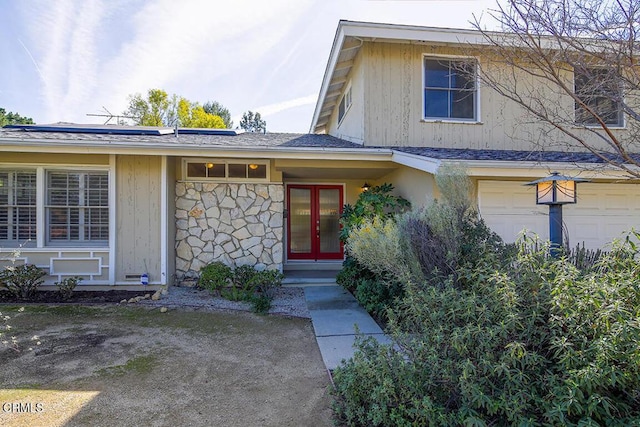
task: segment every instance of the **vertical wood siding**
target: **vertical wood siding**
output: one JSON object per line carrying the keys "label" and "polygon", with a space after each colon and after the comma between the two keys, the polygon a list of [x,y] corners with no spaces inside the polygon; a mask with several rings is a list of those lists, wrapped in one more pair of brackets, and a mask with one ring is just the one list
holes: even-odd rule
{"label": "vertical wood siding", "polygon": [[160,198],[160,176],[161,166],[159,157],[145,156],[118,156],[116,163],[117,186],[118,190],[117,201],[117,237],[116,260],[116,282],[123,282],[126,274],[140,274],[145,272],[149,273],[149,283],[157,283],[161,280],[160,275],[160,217],[161,213]]}
{"label": "vertical wood siding", "polygon": [[[470,52],[463,49],[422,44],[367,42],[361,48],[349,77],[352,83],[353,105],[341,125],[337,127],[337,106],[330,121],[328,133],[349,140],[364,140],[366,146],[421,146],[455,148],[535,150],[543,143],[546,150],[564,150],[567,137],[528,115],[522,108],[498,94],[488,87],[480,85],[479,123],[423,121],[423,59],[425,54],[439,56],[474,56],[479,58],[482,67],[489,72],[499,75],[510,76],[510,70],[488,60],[480,51]],[[523,72],[514,76],[519,85],[541,93],[547,99],[549,108],[572,113],[574,104],[568,96],[563,96]],[[594,144],[599,143],[598,137],[587,132],[575,130]],[[363,117],[363,124],[359,125],[357,116]],[[625,130],[616,130],[617,134]]]}

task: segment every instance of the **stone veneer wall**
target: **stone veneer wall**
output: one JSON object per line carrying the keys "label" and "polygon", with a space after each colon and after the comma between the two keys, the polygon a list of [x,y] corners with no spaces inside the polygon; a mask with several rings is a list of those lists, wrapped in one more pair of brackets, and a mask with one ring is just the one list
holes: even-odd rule
{"label": "stone veneer wall", "polygon": [[200,268],[213,261],[221,261],[230,266],[250,265],[260,269],[282,269],[283,257],[283,228],[284,188],[283,184],[240,184],[218,183],[176,182],[176,278],[178,283],[198,277]]}

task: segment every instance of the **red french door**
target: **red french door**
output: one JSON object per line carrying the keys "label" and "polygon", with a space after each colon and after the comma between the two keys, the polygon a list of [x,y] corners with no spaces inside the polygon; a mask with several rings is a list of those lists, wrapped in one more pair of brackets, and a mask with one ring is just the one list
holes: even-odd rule
{"label": "red french door", "polygon": [[288,185],[287,190],[287,200],[288,212],[287,221],[288,259],[320,260],[331,259],[343,259],[343,248],[339,239],[340,227],[339,220],[343,205],[343,187],[331,185]]}

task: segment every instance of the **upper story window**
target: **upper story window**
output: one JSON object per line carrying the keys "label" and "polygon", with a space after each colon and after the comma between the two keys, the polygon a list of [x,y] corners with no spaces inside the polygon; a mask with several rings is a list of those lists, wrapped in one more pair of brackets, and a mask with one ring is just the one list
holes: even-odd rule
{"label": "upper story window", "polygon": [[346,113],[350,107],[352,103],[352,96],[351,85],[349,84],[339,104],[338,109],[338,123],[341,123]]}
{"label": "upper story window", "polygon": [[436,119],[473,121],[477,120],[477,106],[476,61],[471,59],[451,59],[426,57],[424,61],[424,119]]}
{"label": "upper story window", "polygon": [[269,178],[269,162],[264,160],[258,161],[226,160],[214,159],[186,159],[182,162],[186,180],[236,181],[267,181]]}
{"label": "upper story window", "polygon": [[0,242],[13,243],[11,246],[23,244],[30,240],[35,240],[37,220],[36,213],[36,170],[0,170]]}
{"label": "upper story window", "polygon": [[581,106],[579,102],[575,101],[575,119],[577,124],[591,126],[599,126],[598,117],[606,124],[612,126],[624,126],[621,102],[622,98],[622,89],[615,73],[603,68],[593,68],[577,71],[574,73],[574,85],[575,93],[585,105],[595,113],[595,115],[591,113]]}

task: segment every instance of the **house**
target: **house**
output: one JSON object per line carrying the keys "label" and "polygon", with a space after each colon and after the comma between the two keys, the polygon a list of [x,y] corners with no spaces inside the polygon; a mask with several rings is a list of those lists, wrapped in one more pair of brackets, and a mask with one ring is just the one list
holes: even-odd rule
{"label": "house", "polygon": [[[148,280],[151,289],[196,278],[201,267],[212,261],[282,270],[336,268],[345,256],[339,238],[339,217],[343,204],[356,202],[365,182],[372,184],[390,182],[414,204],[426,204],[439,195],[433,175],[442,162],[455,161],[466,165],[474,181],[480,210],[487,223],[510,242],[525,227],[547,237],[546,210],[536,206],[533,191],[522,184],[557,170],[572,176],[585,165],[595,171],[579,189],[579,203],[564,209],[572,244],[584,241],[588,247],[598,247],[637,223],[640,216],[640,186],[617,182],[623,175],[607,168],[595,156],[580,152],[538,151],[523,138],[514,137],[515,131],[525,134],[531,129],[519,123],[515,108],[487,88],[473,84],[454,111],[445,103],[446,113],[425,108],[424,69],[441,67],[465,54],[464,47],[473,42],[481,46],[477,32],[341,21],[333,44],[309,134],[258,134],[216,129],[184,129],[70,124],[10,126],[0,130],[0,263],[8,264],[7,256],[18,247],[20,251],[14,262],[34,264],[46,270],[46,286],[69,276],[81,276],[83,289],[138,289]],[[447,87],[448,95],[458,89]]]}
{"label": "house", "polygon": [[[490,57],[495,54],[485,37],[478,31],[341,21],[336,33],[312,121],[311,132],[331,135],[367,147],[388,147],[393,151],[392,162],[406,166],[370,183],[393,182],[402,194],[415,204],[422,204],[439,195],[432,176],[441,163],[453,161],[465,165],[474,182],[479,209],[487,224],[507,241],[514,241],[523,229],[534,231],[544,238],[549,238],[547,207],[535,205],[535,189],[522,185],[558,170],[566,175],[587,178],[591,182],[579,184],[577,204],[564,206],[564,219],[570,245],[584,244],[590,248],[601,248],[629,228],[640,226],[640,185],[631,181],[619,170],[603,164],[602,159],[591,153],[567,149],[567,136],[528,116],[518,105],[480,82],[478,68],[497,76],[513,76],[512,71]],[[530,74],[516,70],[514,79],[519,83],[546,92],[544,97],[570,113],[571,122],[582,120],[572,98],[555,93]],[[610,129],[620,139],[628,138],[633,124],[626,123],[619,104],[606,119]],[[597,131],[588,124],[569,128],[594,146],[606,148]],[[579,93],[580,76],[569,75]],[[537,143],[541,134],[546,138],[544,152]],[[600,70],[592,73],[590,79],[602,74]],[[591,98],[593,104],[602,100]],[[459,72],[465,66],[468,73]]]}
{"label": "house", "polygon": [[140,289],[145,273],[151,288],[195,278],[202,266],[214,260],[232,265],[252,265],[258,268],[307,268],[338,267],[343,259],[343,249],[338,238],[340,213],[344,202],[355,202],[365,180],[379,179],[402,166],[394,163],[389,149],[369,148],[327,135],[302,134],[246,133],[233,130],[157,128],[103,125],[83,125],[59,123],[54,125],[16,125],[0,129],[0,262],[6,265],[13,249],[21,248],[16,262],[35,264],[47,271],[45,287],[70,275],[84,278],[80,286],[95,289]]}

